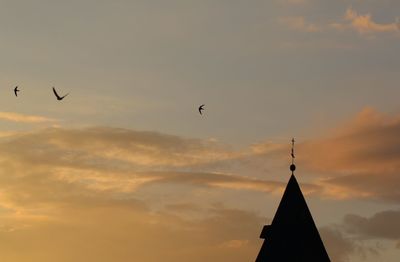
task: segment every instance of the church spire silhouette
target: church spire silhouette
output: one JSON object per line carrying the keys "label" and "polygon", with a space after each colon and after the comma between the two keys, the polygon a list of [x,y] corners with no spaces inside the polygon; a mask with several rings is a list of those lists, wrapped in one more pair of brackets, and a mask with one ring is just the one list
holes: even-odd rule
{"label": "church spire silhouette", "polygon": [[290,167],[292,174],[285,190],[283,196],[271,225],[265,225],[259,238],[265,239],[255,262],[308,262],[312,261],[323,262],[329,262],[330,260],[303,195],[299,185],[294,175],[296,168],[294,161],[295,157],[294,152],[294,146],[295,140],[292,138],[292,149],[291,153],[292,159],[292,163]]}

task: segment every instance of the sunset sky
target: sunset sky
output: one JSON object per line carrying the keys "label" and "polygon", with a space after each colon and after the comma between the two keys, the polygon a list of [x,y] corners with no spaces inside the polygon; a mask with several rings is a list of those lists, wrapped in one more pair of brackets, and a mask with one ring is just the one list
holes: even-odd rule
{"label": "sunset sky", "polygon": [[[271,222],[290,176],[290,139],[296,137],[296,175],[332,262],[398,262],[400,255],[400,2],[396,0],[167,0],[35,0],[0,0],[0,261],[9,262],[127,262],[185,261],[198,262],[235,262],[254,261],[262,244],[259,235],[264,224]],[[57,101],[51,90],[53,85],[62,94],[71,93],[62,102]],[[196,108],[205,103],[205,114],[201,117]],[[16,99],[12,90],[17,84],[21,91]]]}

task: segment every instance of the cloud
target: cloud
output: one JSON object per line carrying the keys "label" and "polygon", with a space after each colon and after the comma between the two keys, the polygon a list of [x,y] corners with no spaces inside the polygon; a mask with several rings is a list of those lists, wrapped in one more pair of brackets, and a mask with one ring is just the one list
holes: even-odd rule
{"label": "cloud", "polygon": [[113,128],[101,128],[75,129],[49,129],[39,133],[35,133],[18,139],[25,143],[36,145],[38,140],[49,140],[46,144],[47,149],[51,150],[64,151],[76,149],[74,152],[78,154],[81,152],[90,152],[93,156],[106,159],[128,162],[143,167],[160,167],[164,166],[179,167],[193,166],[235,157],[234,152],[227,150],[220,145],[212,141],[195,139],[189,139],[153,132],[143,132],[125,129]]}
{"label": "cloud", "polygon": [[[54,261],[57,256],[62,261],[125,261],[129,258],[138,261],[155,261],[162,257],[164,261],[245,261],[254,259],[262,243],[258,238],[264,219],[251,212],[212,205],[225,197],[220,195],[209,200],[199,192],[224,194],[226,190],[281,193],[286,185],[286,181],[253,177],[250,171],[247,176],[217,170],[237,162],[244,166],[250,166],[259,161],[265,163],[265,157],[281,151],[281,146],[263,143],[238,151],[207,140],[191,139],[151,132],[145,132],[125,129],[100,127],[79,129],[52,128],[17,134],[0,141],[0,257],[3,261]],[[306,183],[301,186],[306,193],[319,191],[320,187]],[[98,252],[87,252],[87,250],[102,250]],[[21,249],[25,252],[14,252]]]}
{"label": "cloud", "polygon": [[[71,184],[75,183],[92,190],[122,192],[133,192],[142,186],[157,184],[179,184],[188,186],[222,188],[237,190],[247,190],[271,193],[279,193],[283,191],[286,181],[253,177],[249,171],[250,166],[265,165],[265,159],[279,151],[281,147],[275,147],[268,144],[258,145],[245,150],[235,151],[229,148],[207,140],[189,139],[152,132],[145,132],[115,128],[98,128],[76,129],[51,128],[40,131],[16,135],[0,143],[0,160],[3,164],[0,169],[5,174],[18,174],[22,167],[28,168],[26,174],[38,172],[45,172],[51,179]],[[306,194],[322,190],[318,186],[305,182],[302,186]],[[247,175],[239,175],[235,169],[242,168]],[[226,167],[235,167],[231,169]]]}
{"label": "cloud", "polygon": [[367,14],[363,15],[358,13],[351,8],[347,8],[344,20],[348,22],[344,23],[333,23],[330,25],[334,28],[339,30],[352,29],[356,31],[361,34],[383,33],[384,32],[398,32],[399,28],[396,22],[384,24],[378,23],[373,20],[371,14]]}
{"label": "cloud", "polygon": [[[261,245],[261,240],[257,239],[263,223],[262,218],[251,212],[227,208],[223,206],[213,206],[206,200],[204,205],[197,207],[198,195],[192,194],[195,189],[212,189],[247,190],[270,193],[281,192],[287,183],[276,179],[262,179],[252,175],[251,168],[267,168],[287,157],[287,147],[279,144],[259,143],[242,150],[235,150],[214,141],[185,138],[158,133],[115,128],[98,127],[81,129],[52,128],[13,135],[0,141],[0,260],[11,261],[54,261],[55,257],[62,257],[63,261],[109,261],[112,254],[116,254],[112,261],[126,261],[128,257],[140,261],[154,261],[162,257],[167,261],[222,261],[244,261],[254,259]],[[312,183],[301,184],[304,192],[318,194],[335,184],[337,188],[355,190],[355,183],[349,183],[345,186],[333,180],[356,174],[365,158],[358,159],[359,142],[352,139],[365,135],[369,144],[378,145],[382,126],[389,130],[398,124],[397,120],[369,109],[333,133],[330,138],[307,142],[299,145],[299,164],[310,170],[318,171],[325,177],[316,176],[319,185]],[[355,250],[342,235],[329,231],[325,236],[327,247],[339,261],[346,261],[346,256]],[[181,191],[196,196],[185,203],[170,200],[172,195]],[[156,202],[142,192],[151,192],[153,186],[161,196]],[[223,172],[228,167],[247,170],[247,176],[233,172]],[[379,171],[383,165],[378,161],[369,159],[367,164]],[[373,188],[363,187],[359,191],[373,193]],[[325,144],[338,147],[329,151]],[[350,155],[341,155],[334,152],[345,152]],[[101,251],[87,253],[88,249]],[[338,163],[325,162],[326,158]],[[356,161],[349,163],[348,156]],[[21,249],[25,252],[12,252]],[[340,148],[346,145],[346,151]]]}
{"label": "cloud", "polygon": [[225,242],[220,245],[223,248],[238,249],[243,247],[247,245],[249,241],[250,240],[231,240],[226,242]]}
{"label": "cloud", "polygon": [[[105,201],[96,198],[90,204],[83,206],[75,203],[71,206],[68,201],[58,203],[61,209],[57,220],[41,222],[42,221],[22,220],[24,227],[9,227],[5,230],[0,230],[0,260],[5,261],[41,261],[45,262],[56,261],[126,261],[130,260],[139,261],[192,261],[244,261],[253,259],[257,253],[259,244],[256,237],[260,228],[261,218],[251,213],[222,207],[208,210],[208,217],[194,220],[185,220],[166,211],[160,212],[152,212],[144,207],[132,201],[121,200]],[[22,249],[25,252],[15,252]]]}
{"label": "cloud", "polygon": [[302,5],[308,3],[309,0],[276,0],[280,3],[281,3],[289,5]]}
{"label": "cloud", "polygon": [[344,220],[344,224],[348,232],[359,235],[369,238],[381,238],[395,240],[400,241],[400,210],[388,210],[386,211],[379,212],[368,218],[353,214],[349,214],[345,216]]}
{"label": "cloud", "polygon": [[326,248],[329,256],[332,261],[339,262],[345,262],[350,261],[350,256],[357,252],[357,244],[352,240],[344,236],[344,234],[338,229],[334,227],[330,227],[326,226],[319,229],[320,234]]}
{"label": "cloud", "polygon": [[[270,143],[258,143],[242,150],[234,150],[215,141],[185,138],[153,132],[147,132],[116,128],[96,127],[98,128],[75,129],[53,128],[31,133],[21,134],[0,143],[0,157],[3,173],[17,173],[21,171],[15,167],[28,166],[32,172],[46,172],[54,180],[70,184],[76,184],[94,191],[132,193],[143,187],[155,185],[182,185],[191,187],[218,188],[237,190],[246,190],[271,193],[281,193],[286,184],[280,177],[288,156],[289,145]],[[297,163],[307,174],[309,183],[301,184],[305,194],[323,194],[335,198],[367,198],[399,202],[400,198],[396,185],[400,183],[397,173],[400,169],[400,139],[397,134],[400,129],[400,116],[392,116],[381,114],[368,107],[352,119],[328,133],[325,137],[299,143],[296,149],[298,156]]]}
{"label": "cloud", "polygon": [[365,108],[353,118],[342,125],[334,129],[328,137],[308,142],[300,149],[308,152],[307,161],[314,168],[324,171],[330,170],[343,172],[347,171],[356,172],[381,171],[385,169],[389,170],[398,169],[400,165],[394,160],[398,159],[400,151],[396,150],[400,144],[400,139],[396,136],[400,126],[400,116],[391,116],[382,114],[371,108]]}
{"label": "cloud", "polygon": [[[150,184],[161,183],[180,184],[207,187],[225,188],[239,190],[251,190],[263,192],[281,192],[284,188],[285,182],[261,179],[216,171],[215,164],[243,158],[249,153],[236,152],[210,141],[190,139],[150,132],[142,132],[124,129],[112,128],[92,128],[76,130],[57,128],[50,128],[40,131],[16,135],[0,143],[0,160],[3,164],[0,168],[1,174],[14,174],[25,173],[26,177],[33,176],[38,172],[45,172],[44,176],[53,180],[70,184],[75,183],[92,190],[104,191],[133,192],[139,187]],[[316,186],[305,183],[304,188],[306,192],[318,190]]]}
{"label": "cloud", "polygon": [[396,25],[398,30],[400,30],[400,18],[397,17],[396,20]]}
{"label": "cloud", "polygon": [[[7,211],[7,216],[16,219],[28,218],[42,220],[53,220],[53,214],[58,212],[58,204],[67,201],[96,198],[109,198],[115,196],[129,198],[144,190],[150,193],[155,186],[158,192],[168,192],[172,187],[174,196],[184,191],[190,194],[196,190],[225,189],[239,191],[250,191],[280,194],[286,186],[286,181],[260,178],[228,172],[218,171],[223,166],[228,166],[238,161],[243,166],[251,166],[258,157],[263,158],[276,150],[266,144],[262,147],[248,149],[243,151],[236,151],[206,140],[189,139],[152,132],[145,132],[115,128],[97,128],[75,129],[49,128],[47,129],[11,135],[0,142],[0,207]],[[306,194],[321,191],[320,187],[309,183],[305,183],[301,185]]]}
{"label": "cloud", "polygon": [[380,251],[382,251],[381,246],[376,243],[371,243],[349,233],[344,229],[343,225],[329,225],[331,226],[326,226],[319,229],[322,238],[331,260],[337,262],[346,262],[360,259],[364,261],[368,256],[376,260],[380,260]]}
{"label": "cloud", "polygon": [[[168,200],[181,186],[200,188],[226,188],[256,190],[269,192],[283,187],[283,183],[271,182],[234,175],[179,170],[183,168],[196,168],[200,164],[215,160],[206,155],[213,154],[219,159],[225,159],[227,150],[214,146],[209,147],[215,152],[208,152],[207,141],[187,139],[155,133],[109,128],[93,128],[77,130],[50,128],[44,130],[19,134],[0,142],[0,261],[125,261],[129,260],[142,261],[195,261],[244,261],[254,259],[262,242],[258,238],[264,219],[255,213],[207,203],[200,207],[195,204],[196,199],[187,198],[184,206],[176,206],[177,202]],[[163,186],[167,184],[176,185],[172,187],[172,191],[156,201],[149,199],[149,195],[139,194],[136,189],[154,185]],[[169,154],[177,156],[188,154],[184,160],[174,160]],[[193,156],[199,152],[203,153],[203,158]],[[158,202],[175,204],[175,208]],[[114,151],[119,147],[121,151],[110,153],[106,150]],[[143,154],[136,159],[138,149]]]}
{"label": "cloud", "polygon": [[[76,184],[94,191],[132,193],[143,187],[160,184],[183,185],[194,187],[221,188],[237,190],[247,190],[271,193],[281,193],[286,183],[279,178],[288,157],[289,145],[270,143],[258,143],[242,150],[234,150],[215,141],[185,138],[153,132],[147,132],[116,128],[96,127],[98,128],[75,129],[53,128],[9,137],[0,143],[0,160],[3,164],[0,171],[5,174],[19,174],[21,167],[29,167],[27,173],[45,172],[53,180],[69,184]],[[372,109],[367,108],[348,122],[330,132],[326,137],[300,143],[297,148],[299,166],[308,173],[309,183],[301,184],[305,194],[324,194],[334,198],[365,198],[400,202],[400,196],[396,187],[400,183],[397,173],[400,168],[399,153],[400,141],[397,135],[400,128],[400,117],[383,115]]]}
{"label": "cloud", "polygon": [[322,31],[320,27],[314,24],[307,22],[304,17],[300,16],[293,16],[291,17],[283,17],[279,19],[280,23],[285,25],[289,28],[293,30],[307,32],[317,32]]}
{"label": "cloud", "polygon": [[355,117],[323,138],[305,142],[298,147],[298,152],[301,157],[299,165],[303,165],[309,172],[317,175],[321,185],[327,193],[339,198],[365,198],[399,202],[400,194],[397,187],[400,183],[400,178],[398,174],[400,170],[400,139],[398,135],[400,130],[400,117],[381,114],[370,108],[366,108]]}
{"label": "cloud", "polygon": [[13,122],[24,123],[39,123],[54,122],[55,120],[53,119],[41,116],[29,115],[22,114],[11,112],[0,112],[0,119]]}
{"label": "cloud", "polygon": [[[245,190],[251,190],[265,192],[272,192],[277,191],[282,192],[286,185],[287,184],[283,182],[262,180],[248,177],[243,177],[235,175],[222,174],[214,173],[202,173],[164,172],[160,172],[152,174],[158,178],[152,181],[158,183],[162,182],[167,183],[190,184],[188,185],[206,186],[232,189]],[[312,191],[319,189],[313,185],[305,184],[304,187],[308,190]]]}

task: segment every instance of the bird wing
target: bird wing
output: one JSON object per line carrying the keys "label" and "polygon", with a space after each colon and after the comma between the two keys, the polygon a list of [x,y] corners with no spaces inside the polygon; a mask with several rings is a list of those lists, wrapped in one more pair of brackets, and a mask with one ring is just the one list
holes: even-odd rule
{"label": "bird wing", "polygon": [[202,110],[204,110],[204,108],[202,107],[206,106],[204,104],[202,105],[198,108],[199,113],[202,114]]}
{"label": "bird wing", "polygon": [[60,99],[64,99],[65,97],[69,95],[69,93],[65,94],[64,96],[60,97]]}
{"label": "bird wing", "polygon": [[17,85],[14,89],[15,96],[17,96],[17,91],[20,91],[17,89],[18,87]]}
{"label": "bird wing", "polygon": [[53,88],[53,92],[57,98],[58,99],[63,99],[61,98],[60,97],[56,91],[54,87]]}

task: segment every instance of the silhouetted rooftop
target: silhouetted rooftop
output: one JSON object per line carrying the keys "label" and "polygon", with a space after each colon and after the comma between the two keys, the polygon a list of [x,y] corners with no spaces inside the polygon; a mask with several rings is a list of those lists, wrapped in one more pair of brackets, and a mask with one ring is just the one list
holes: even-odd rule
{"label": "silhouetted rooftop", "polygon": [[311,262],[315,261],[320,262],[330,261],[329,257],[324,246],[300,188],[293,173],[288,183],[277,211],[271,225],[267,225],[263,229],[260,237],[265,239],[257,258],[255,262],[272,262],[276,261],[283,262],[299,262],[304,261]]}

